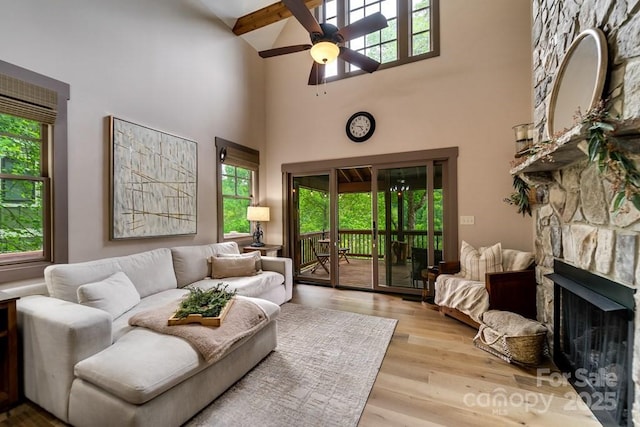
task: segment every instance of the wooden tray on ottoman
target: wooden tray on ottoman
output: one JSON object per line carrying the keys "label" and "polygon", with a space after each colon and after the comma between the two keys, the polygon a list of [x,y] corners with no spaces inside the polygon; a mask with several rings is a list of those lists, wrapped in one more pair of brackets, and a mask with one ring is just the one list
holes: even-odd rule
{"label": "wooden tray on ottoman", "polygon": [[219,316],[215,317],[204,317],[199,314],[190,314],[184,318],[176,318],[175,315],[168,319],[168,326],[180,325],[184,325],[194,323],[198,323],[204,326],[212,326],[219,327],[227,314],[235,299],[233,298],[227,302],[227,303],[221,311]]}

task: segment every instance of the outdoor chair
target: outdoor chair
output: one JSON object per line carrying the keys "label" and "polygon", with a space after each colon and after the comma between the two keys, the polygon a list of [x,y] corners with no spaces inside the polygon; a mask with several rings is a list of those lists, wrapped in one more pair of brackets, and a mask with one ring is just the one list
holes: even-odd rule
{"label": "outdoor chair", "polygon": [[427,268],[428,264],[428,250],[424,248],[411,247],[411,271],[412,287],[419,287],[422,282],[422,270]]}
{"label": "outdoor chair", "polygon": [[340,259],[344,259],[347,263],[351,263],[350,262],[348,258],[347,255],[350,250],[350,248],[346,247],[341,247],[343,248],[339,248],[339,255],[338,262]]}
{"label": "outdoor chair", "polygon": [[318,267],[322,267],[329,275],[329,271],[326,265],[330,258],[330,253],[326,252],[319,252],[316,247],[313,241],[311,241],[311,247],[314,255],[316,259],[316,263],[310,272],[314,274]]}

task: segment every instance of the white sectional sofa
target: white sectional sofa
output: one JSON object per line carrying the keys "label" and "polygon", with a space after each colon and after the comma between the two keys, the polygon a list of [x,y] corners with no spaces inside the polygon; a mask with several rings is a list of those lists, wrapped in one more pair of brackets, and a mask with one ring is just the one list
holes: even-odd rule
{"label": "white sectional sofa", "polygon": [[[261,257],[262,273],[246,277],[211,279],[208,258],[220,254],[240,254],[236,243],[217,243],[207,245],[164,248],[126,256],[79,263],[49,266],[45,272],[48,295],[34,295],[21,298],[18,303],[18,318],[23,346],[24,393],[26,397],[64,421],[77,426],[177,426],[189,419],[232,385],[276,347],[276,319],[280,310],[279,305],[292,298],[292,264],[289,258]],[[221,282],[238,290],[239,298],[249,298],[261,307],[268,320],[261,329],[234,344],[225,356],[214,363],[206,363],[202,356],[186,341],[178,337],[156,333],[149,329],[130,326],[128,321],[134,314],[171,303],[187,293],[189,286],[208,287]],[[87,289],[97,290],[99,308],[78,302]]]}

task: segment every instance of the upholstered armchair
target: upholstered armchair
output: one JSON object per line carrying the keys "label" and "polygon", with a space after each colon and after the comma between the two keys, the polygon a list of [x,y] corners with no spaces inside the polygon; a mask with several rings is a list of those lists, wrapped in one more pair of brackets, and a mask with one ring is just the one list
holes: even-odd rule
{"label": "upholstered armchair", "polygon": [[460,261],[440,261],[435,287],[435,302],[439,307],[441,313],[457,319],[475,328],[479,327],[481,314],[489,310],[499,310],[513,312],[532,319],[536,319],[536,285],[534,265],[534,257],[532,253],[502,248],[500,244],[477,250],[463,241]]}

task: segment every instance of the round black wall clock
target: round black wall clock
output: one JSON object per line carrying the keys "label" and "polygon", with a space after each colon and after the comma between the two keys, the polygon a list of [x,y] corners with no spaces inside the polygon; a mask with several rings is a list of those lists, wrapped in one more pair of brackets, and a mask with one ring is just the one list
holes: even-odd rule
{"label": "round black wall clock", "polygon": [[371,113],[362,111],[354,114],[347,120],[346,129],[347,136],[353,141],[359,143],[366,141],[372,136],[375,130],[375,120]]}

